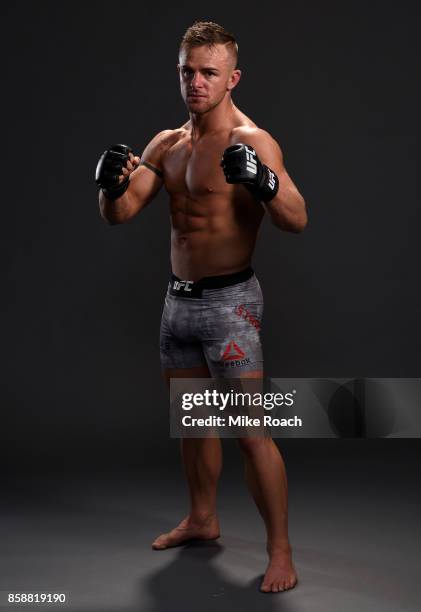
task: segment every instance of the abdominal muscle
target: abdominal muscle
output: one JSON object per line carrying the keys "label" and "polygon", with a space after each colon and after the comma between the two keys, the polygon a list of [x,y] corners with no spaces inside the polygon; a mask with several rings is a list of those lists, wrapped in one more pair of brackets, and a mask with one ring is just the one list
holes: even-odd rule
{"label": "abdominal muscle", "polygon": [[173,274],[182,279],[196,281],[204,277],[235,273],[244,269],[250,265],[259,227],[263,214],[253,201],[250,210],[245,202],[240,203],[243,207],[241,216],[236,214],[237,207],[234,202],[219,198],[204,197],[197,201],[188,198],[172,199],[171,204],[171,261]]}

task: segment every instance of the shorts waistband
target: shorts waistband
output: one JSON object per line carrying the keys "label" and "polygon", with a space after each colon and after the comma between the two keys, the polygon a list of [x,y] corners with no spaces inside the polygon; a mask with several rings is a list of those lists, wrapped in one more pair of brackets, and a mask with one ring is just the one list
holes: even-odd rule
{"label": "shorts waistband", "polygon": [[203,289],[215,289],[227,287],[249,280],[254,274],[254,270],[250,267],[232,274],[204,277],[197,281],[183,280],[172,274],[170,278],[169,291],[170,295],[178,297],[189,298],[201,298]]}

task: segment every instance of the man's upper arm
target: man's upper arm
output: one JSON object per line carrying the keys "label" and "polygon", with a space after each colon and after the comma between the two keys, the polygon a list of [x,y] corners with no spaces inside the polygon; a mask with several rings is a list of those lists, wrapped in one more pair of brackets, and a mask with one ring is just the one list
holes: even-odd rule
{"label": "man's upper arm", "polygon": [[133,171],[130,177],[130,184],[129,191],[131,199],[134,199],[136,207],[140,210],[149,203],[158,192],[163,185],[162,156],[168,146],[168,138],[173,130],[165,130],[156,135],[149,143],[143,151],[140,164],[137,169]]}

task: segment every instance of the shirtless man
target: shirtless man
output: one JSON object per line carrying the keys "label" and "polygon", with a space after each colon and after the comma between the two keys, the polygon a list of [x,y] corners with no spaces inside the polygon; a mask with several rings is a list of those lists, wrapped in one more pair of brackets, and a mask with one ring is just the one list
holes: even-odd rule
{"label": "shirtless man", "polygon": [[[101,215],[111,224],[126,222],[142,210],[164,185],[170,197],[172,274],[162,317],[160,347],[164,376],[168,385],[171,378],[263,377],[263,362],[259,335],[263,301],[259,284],[250,265],[260,224],[266,212],[278,229],[293,232],[301,232],[307,223],[305,203],[285,169],[281,149],[269,133],[259,128],[233,104],[231,93],[240,80],[241,72],[237,67],[238,46],[233,36],[213,22],[197,22],[186,31],[180,46],[178,70],[182,96],[189,113],[189,119],[181,128],[161,131],[148,144],[140,158],[124,145],[116,145],[104,153],[97,166],[96,181],[101,188],[99,199]],[[294,587],[297,581],[288,535],[287,484],[284,462],[273,439],[263,437],[238,439],[245,461],[246,480],[266,526],[269,562],[261,587],[262,592],[279,592]],[[181,440],[182,456],[190,493],[190,513],[175,529],[158,537],[152,545],[156,551],[179,545],[190,539],[214,539],[220,536],[216,508],[216,491],[222,463],[221,442],[216,438]]]}

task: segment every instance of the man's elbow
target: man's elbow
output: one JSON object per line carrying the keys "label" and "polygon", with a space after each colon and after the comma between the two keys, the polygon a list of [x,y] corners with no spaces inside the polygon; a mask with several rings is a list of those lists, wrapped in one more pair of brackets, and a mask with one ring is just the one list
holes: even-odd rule
{"label": "man's elbow", "polygon": [[112,214],[110,210],[107,206],[104,200],[100,199],[99,205],[99,209],[100,217],[109,225],[117,225],[123,223],[125,219],[122,218],[121,215]]}
{"label": "man's elbow", "polygon": [[100,204],[99,210],[100,216],[103,221],[107,224],[110,225],[115,225],[119,223],[119,221],[109,216],[101,205]]}
{"label": "man's elbow", "polygon": [[294,232],[295,233],[301,233],[306,227],[308,223],[308,216],[306,212],[305,207],[303,211],[294,221],[293,226],[293,227],[290,231]]}
{"label": "man's elbow", "polygon": [[305,228],[308,222],[300,221],[287,221],[289,222],[272,219],[273,224],[280,230],[288,232],[297,234],[302,232]]}
{"label": "man's elbow", "polygon": [[304,199],[299,211],[297,211],[293,214],[284,215],[280,216],[276,215],[272,215],[272,221],[275,226],[284,231],[295,233],[301,233],[306,227],[308,222],[308,218],[307,214]]}
{"label": "man's elbow", "polygon": [[102,216],[104,217],[102,217],[107,224],[112,226],[121,224],[123,221],[116,219],[109,218]]}

